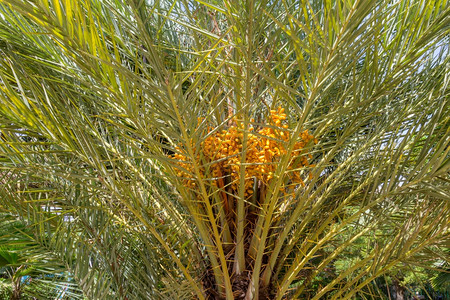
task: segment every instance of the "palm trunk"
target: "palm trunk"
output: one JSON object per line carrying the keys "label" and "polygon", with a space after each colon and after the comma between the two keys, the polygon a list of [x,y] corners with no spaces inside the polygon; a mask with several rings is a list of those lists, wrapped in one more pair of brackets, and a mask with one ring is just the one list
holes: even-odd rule
{"label": "palm trunk", "polygon": [[394,281],[394,285],[395,299],[398,300],[404,300],[404,290],[405,290],[403,286],[401,286],[399,281],[397,280]]}
{"label": "palm trunk", "polygon": [[21,298],[21,290],[20,277],[16,279],[13,279],[13,290],[11,295],[10,300],[20,300]]}

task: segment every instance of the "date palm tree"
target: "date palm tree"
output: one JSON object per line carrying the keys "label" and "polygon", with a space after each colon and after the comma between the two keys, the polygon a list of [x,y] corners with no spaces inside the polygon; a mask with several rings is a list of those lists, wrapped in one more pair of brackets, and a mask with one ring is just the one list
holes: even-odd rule
{"label": "date palm tree", "polygon": [[373,285],[374,279],[393,270],[416,265],[432,267],[437,260],[445,260],[449,239],[449,54],[450,9],[446,0],[238,1],[0,0],[0,132],[1,196],[3,209],[23,220],[34,233],[33,239],[65,265],[88,299],[326,299],[374,298],[383,297]]}

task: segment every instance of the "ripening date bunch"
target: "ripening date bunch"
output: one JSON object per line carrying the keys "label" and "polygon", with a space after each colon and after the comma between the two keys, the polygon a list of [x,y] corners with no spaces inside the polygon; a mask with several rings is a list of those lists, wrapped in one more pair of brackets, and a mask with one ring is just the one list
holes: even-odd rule
{"label": "ripening date bunch", "polygon": [[[292,137],[285,121],[287,117],[282,107],[277,110],[271,110],[267,124],[257,131],[251,123],[248,127],[246,138],[244,124],[235,119],[232,125],[226,129],[212,133],[209,128],[207,136],[201,144],[199,153],[196,158],[202,178],[206,178],[205,183],[221,188],[225,188],[232,194],[237,195],[239,189],[241,170],[241,165],[245,165],[245,198],[254,194],[255,186],[268,185],[274,174],[281,159],[288,151],[288,142]],[[293,151],[290,153],[286,184],[290,186],[304,185],[299,170],[300,168],[310,166],[308,159],[312,158],[310,154],[303,153],[304,147],[311,141],[318,142],[306,129],[300,135],[293,147]],[[177,170],[177,175],[182,178],[184,185],[193,189],[197,186],[193,164],[181,148],[177,148],[178,153],[172,156],[181,168]]]}

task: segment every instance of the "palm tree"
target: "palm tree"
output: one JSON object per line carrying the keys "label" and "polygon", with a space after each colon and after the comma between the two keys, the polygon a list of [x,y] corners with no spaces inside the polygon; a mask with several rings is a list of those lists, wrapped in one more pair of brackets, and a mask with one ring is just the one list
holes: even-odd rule
{"label": "palm tree", "polygon": [[32,236],[34,232],[25,226],[13,216],[6,214],[0,214],[0,277],[2,280],[0,288],[2,299],[20,300],[21,299],[58,299],[62,295],[72,296],[72,299],[82,299],[79,290],[67,274],[65,266],[59,262],[57,257],[40,244],[36,243]]}
{"label": "palm tree", "polygon": [[443,245],[449,242],[449,128],[448,124],[449,8],[447,1],[384,0],[318,1],[221,1],[3,0],[0,5],[0,112],[2,185],[0,192],[5,210],[17,215],[35,232],[33,239],[63,261],[88,299],[340,299],[381,297],[372,286],[373,280],[392,270],[414,264],[447,258]]}

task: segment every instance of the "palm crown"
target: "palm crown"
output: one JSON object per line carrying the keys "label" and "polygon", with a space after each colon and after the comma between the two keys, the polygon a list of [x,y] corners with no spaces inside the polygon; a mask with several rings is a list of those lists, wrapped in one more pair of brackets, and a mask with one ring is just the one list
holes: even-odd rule
{"label": "palm crown", "polygon": [[1,1],[0,34],[0,93],[2,190],[3,208],[21,217],[35,232],[34,241],[65,264],[88,299],[245,299],[282,299],[376,297],[372,281],[390,271],[445,258],[449,219],[448,192],[448,29],[449,9],[446,1],[250,1],[243,3],[236,1],[18,1]]}

